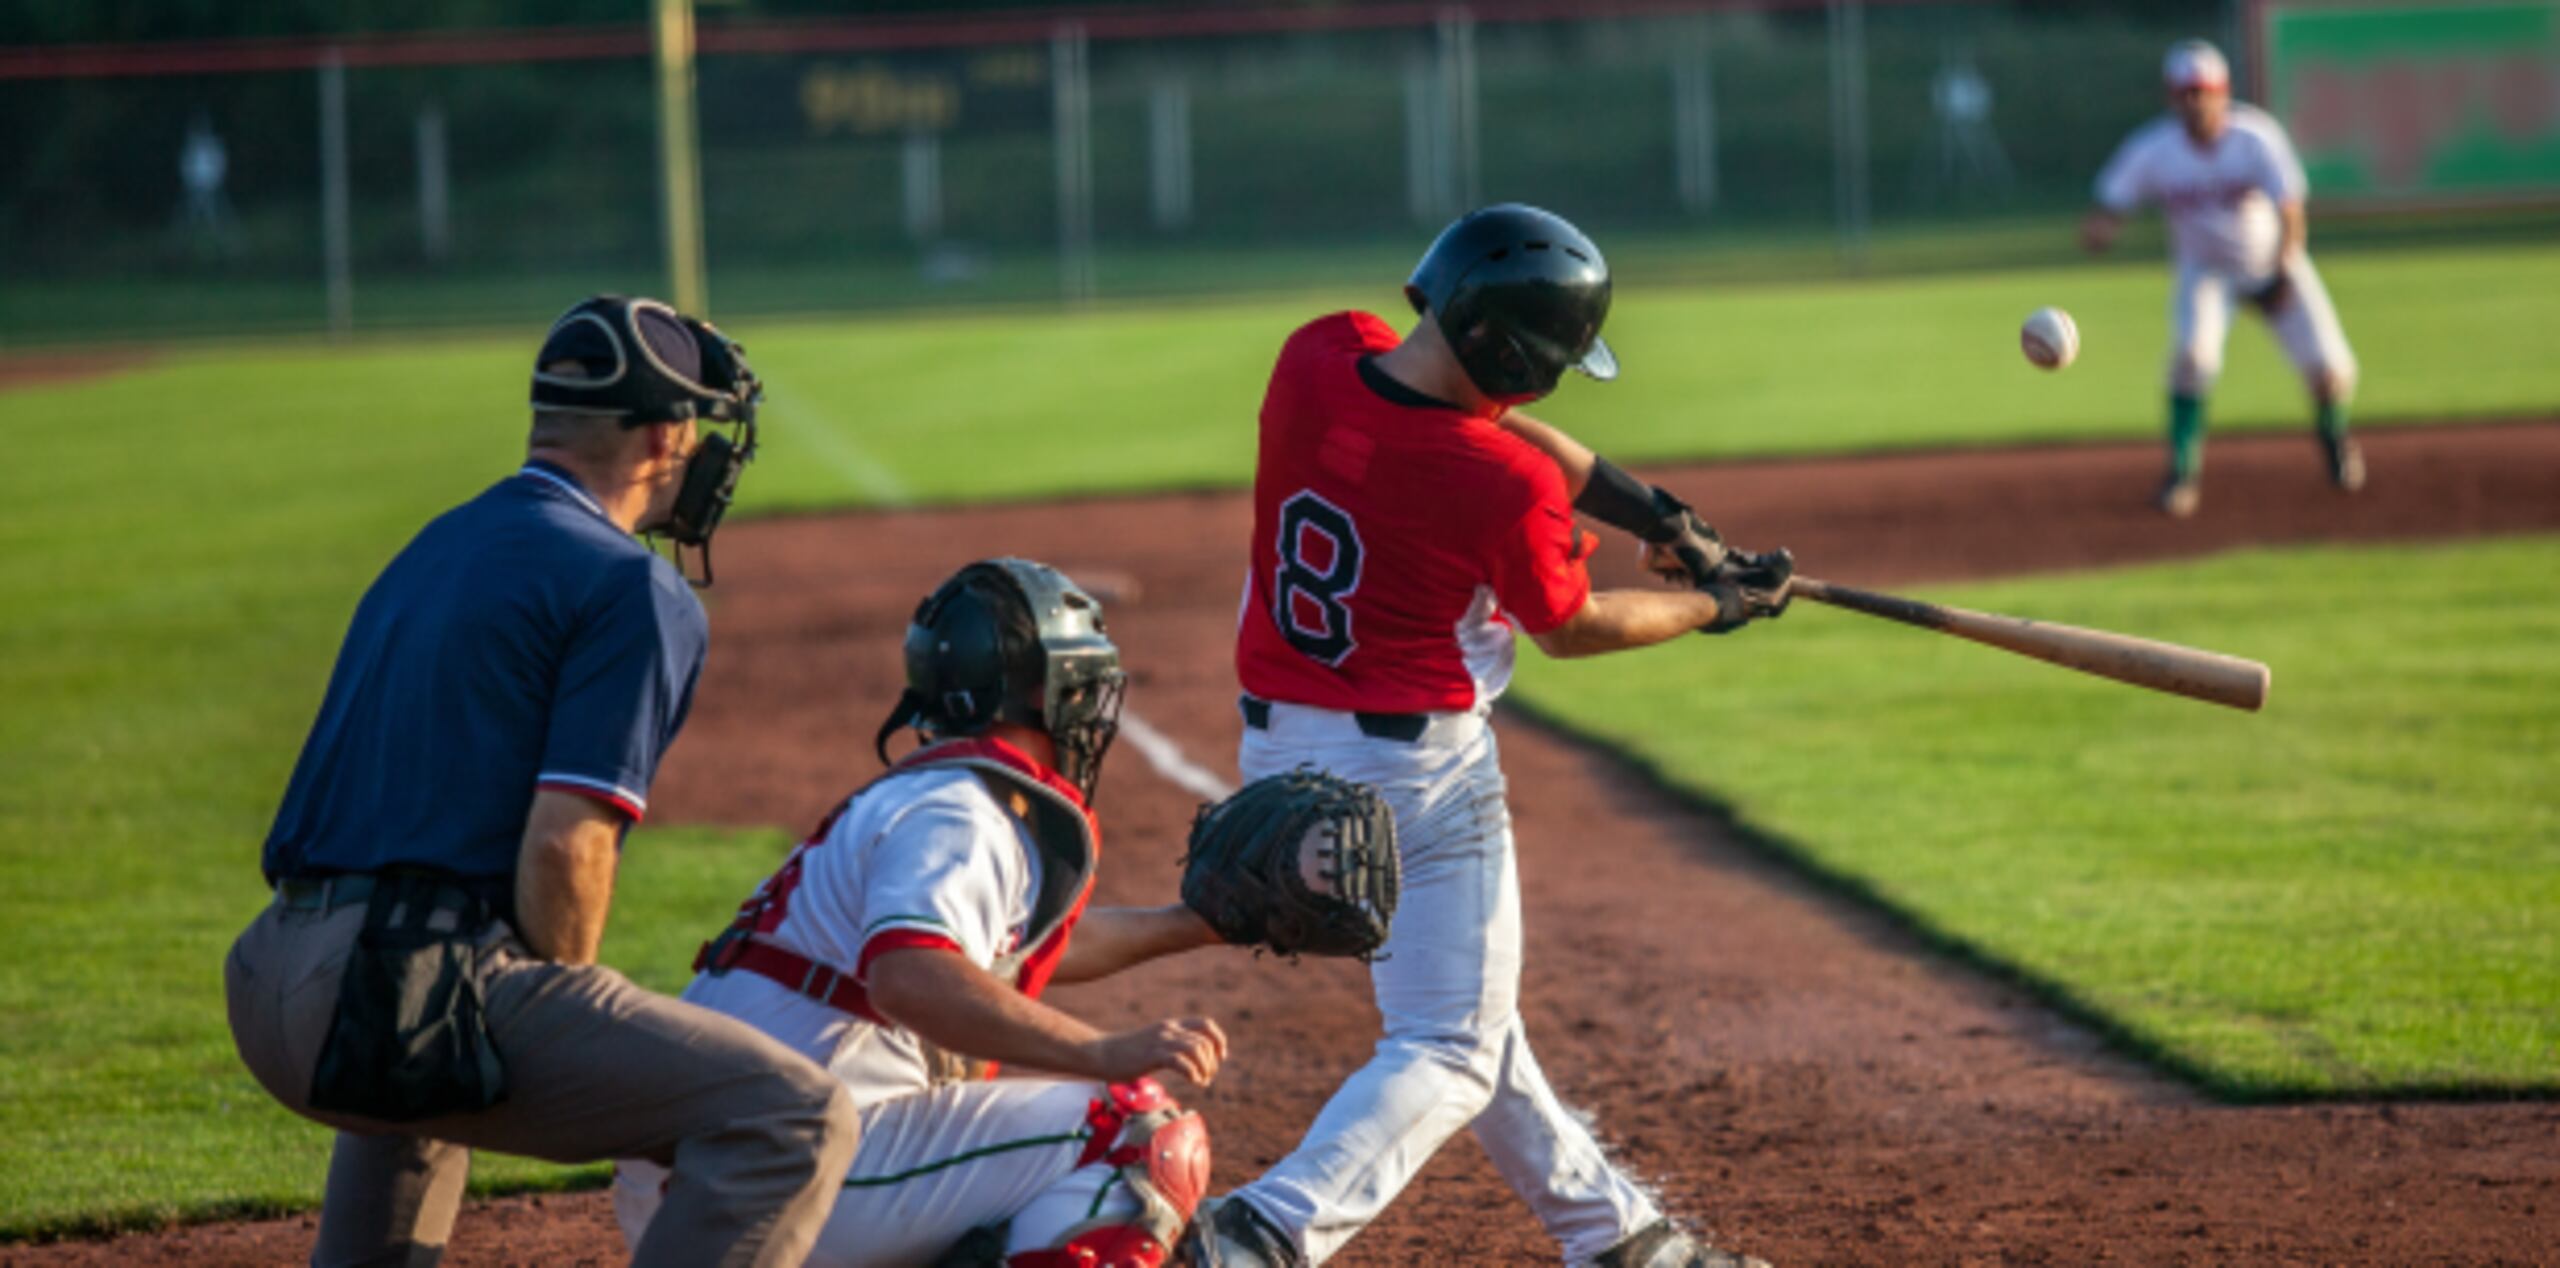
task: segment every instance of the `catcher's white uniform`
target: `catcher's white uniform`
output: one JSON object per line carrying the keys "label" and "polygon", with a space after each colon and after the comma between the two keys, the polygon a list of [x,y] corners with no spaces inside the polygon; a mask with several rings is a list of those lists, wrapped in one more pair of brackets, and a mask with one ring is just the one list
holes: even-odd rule
{"label": "catcher's white uniform", "polygon": [[[2175,116],[2165,116],[2136,131],[2122,144],[2096,180],[2097,203],[2120,216],[2157,204],[2168,220],[2176,282],[2171,308],[2173,339],[2168,372],[2172,390],[2201,397],[2219,376],[2233,302],[2264,287],[2278,270],[2279,204],[2304,198],[2309,187],[2300,162],[2278,121],[2255,106],[2233,101],[2227,129],[2208,147],[2194,141]],[[2308,379],[2327,374],[2341,398],[2352,392],[2356,362],[2318,272],[2305,253],[2289,263],[2287,279],[2291,294],[2268,320],[2290,361]]]}
{"label": "catcher's white uniform", "polygon": [[[732,958],[728,972],[706,967],[682,994],[685,1000],[746,1021],[824,1066],[845,1083],[861,1113],[862,1137],[842,1194],[807,1263],[815,1265],[928,1264],[974,1228],[1010,1222],[1004,1250],[1036,1259],[1077,1226],[1134,1221],[1148,1197],[1125,1171],[1139,1133],[1122,1125],[1165,1103],[1151,1081],[1112,1086],[1041,1078],[991,1079],[871,1011],[861,985],[873,958],[893,948],[944,947],[1037,996],[1091,888],[1091,836],[1082,859],[1047,848],[997,796],[1034,786],[990,782],[990,760],[1020,755],[998,741],[954,741],[918,755],[849,800],[743,907],[733,935],[706,949],[706,959]],[[636,1243],[657,1208],[664,1169],[642,1160],[619,1164],[614,1201],[626,1238]]]}

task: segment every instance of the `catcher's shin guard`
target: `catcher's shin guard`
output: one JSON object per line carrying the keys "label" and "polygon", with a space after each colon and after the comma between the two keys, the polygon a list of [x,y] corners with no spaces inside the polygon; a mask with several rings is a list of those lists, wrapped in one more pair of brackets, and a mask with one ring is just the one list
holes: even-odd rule
{"label": "catcher's shin guard", "polygon": [[1053,1247],[1015,1253],[1006,1260],[1008,1268],[1163,1268],[1203,1197],[1210,1177],[1211,1157],[1206,1124],[1196,1111],[1183,1110],[1151,1077],[1108,1086],[1087,1112],[1093,1133],[1077,1166],[1106,1164],[1116,1169],[1117,1179],[1139,1203],[1137,1212],[1123,1217],[1090,1219],[1067,1230]]}

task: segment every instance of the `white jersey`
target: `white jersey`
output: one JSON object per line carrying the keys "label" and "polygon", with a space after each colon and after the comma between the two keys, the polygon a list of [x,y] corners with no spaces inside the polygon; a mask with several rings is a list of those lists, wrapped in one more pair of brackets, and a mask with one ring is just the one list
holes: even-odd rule
{"label": "white jersey", "polygon": [[2278,121],[2257,107],[2233,101],[2227,130],[2209,147],[2196,144],[2173,114],[2138,129],[2122,144],[2096,180],[2096,202],[2121,216],[2153,203],[2162,207],[2170,226],[2173,258],[2184,269],[2200,269],[2239,278],[2261,278],[2274,271],[2280,226],[2276,206],[2307,196],[2307,182],[2301,163]]}
{"label": "white jersey", "polygon": [[[777,898],[785,911],[779,925],[758,937],[862,980],[873,956],[890,947],[942,946],[1007,980],[1030,929],[1041,864],[1023,823],[1001,805],[980,776],[966,767],[927,768],[886,779],[855,799],[814,843],[799,848],[797,879]],[[935,1082],[926,1049],[911,1032],[840,1012],[753,973],[698,974],[682,998],[749,1022],[827,1068],[846,1084],[858,1106],[925,1090]],[[767,886],[782,887],[793,872],[788,864]]]}
{"label": "white jersey", "polygon": [[[742,1020],[830,1069],[861,1110],[860,1144],[806,1263],[815,1268],[898,1268],[937,1261],[974,1228],[1001,1227],[1009,1257],[1054,1249],[1080,1228],[1141,1221],[1143,1200],[1112,1154],[1092,1148],[1101,1110],[1122,1092],[1089,1081],[1031,1077],[937,1083],[919,1038],[902,1028],[831,1007],[743,967],[695,977],[684,998]],[[860,975],[887,948],[929,946],[952,950],[1006,981],[1064,945],[1046,932],[1082,906],[1082,888],[1064,912],[1052,893],[1045,916],[1039,897],[1044,878],[1055,887],[1077,874],[1074,861],[1038,850],[1027,827],[972,765],[926,765],[890,776],[859,795],[759,891],[761,915],[780,907],[780,920],[754,936],[822,965]],[[669,1173],[656,1162],[626,1159],[618,1163],[613,1203],[628,1244],[637,1247],[664,1201]]]}

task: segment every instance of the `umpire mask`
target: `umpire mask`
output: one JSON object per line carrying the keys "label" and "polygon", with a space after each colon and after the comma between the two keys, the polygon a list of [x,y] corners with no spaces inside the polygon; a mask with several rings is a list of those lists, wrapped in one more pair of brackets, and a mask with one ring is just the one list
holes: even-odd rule
{"label": "umpire mask", "polygon": [[[556,322],[538,354],[531,390],[535,410],[618,418],[625,427],[697,420],[701,436],[681,473],[672,507],[662,519],[640,526],[644,533],[662,534],[674,544],[680,567],[686,546],[694,548],[700,563],[696,586],[708,587],[713,579],[708,542],[734,496],[737,480],[757,449],[756,411],[763,392],[740,347],[705,321],[680,314],[660,301],[606,294],[576,304]],[[729,435],[712,429],[726,424]]]}
{"label": "umpire mask", "polygon": [[1115,737],[1127,680],[1097,600],[1053,567],[1015,557],[976,562],[963,568],[920,604],[904,639],[907,688],[875,737],[875,749],[885,764],[888,740],[899,728],[913,726],[927,741],[979,735],[998,720],[1028,726],[1048,734],[1056,750],[1056,769],[1092,802],[1103,758]]}

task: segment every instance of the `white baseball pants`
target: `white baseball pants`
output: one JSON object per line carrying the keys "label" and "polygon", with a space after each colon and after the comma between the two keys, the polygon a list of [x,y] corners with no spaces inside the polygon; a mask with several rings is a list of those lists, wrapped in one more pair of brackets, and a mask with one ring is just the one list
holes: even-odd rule
{"label": "white baseball pants", "polygon": [[[2184,263],[2178,267],[2170,314],[2173,335],[2168,368],[2169,385],[2173,391],[2198,397],[2208,394],[2221,373],[2232,312],[2243,283],[2231,274],[2195,263]],[[2351,398],[2359,369],[2333,304],[2315,267],[2306,255],[2291,270],[2292,296],[2269,324],[2291,364],[2315,392],[2327,378],[2341,403]]]}
{"label": "white baseball pants", "polygon": [[1379,787],[1396,817],[1403,881],[1392,931],[1371,977],[1385,1032],[1371,1060],[1335,1093],[1295,1151],[1237,1193],[1294,1239],[1311,1262],[1322,1263],[1382,1212],[1449,1136],[1469,1125],[1497,1167],[1573,1262],[1590,1258],[1661,1216],[1652,1199],[1608,1160],[1586,1126],[1556,1098],[1530,1052],[1517,1009],[1522,953],[1519,889],[1504,782],[1492,729],[1480,714],[1434,715],[1424,738],[1411,743],[1365,736],[1349,714],[1274,703],[1268,729],[1246,728],[1240,754],[1241,773],[1249,780],[1307,765]]}
{"label": "white baseball pants", "polygon": [[[1104,1088],[1089,1082],[1007,1078],[938,1087],[869,1105],[861,1110],[863,1137],[840,1194],[806,1262],[814,1268],[889,1268],[929,1264],[975,1227],[1011,1220],[1006,1253],[1053,1245],[1068,1229],[1088,1219],[1135,1216],[1138,1204],[1107,1163],[1075,1166],[1089,1132],[1085,1112]],[[663,1170],[646,1162],[619,1163],[614,1193],[617,1216],[628,1242],[635,1244],[657,1209]]]}

